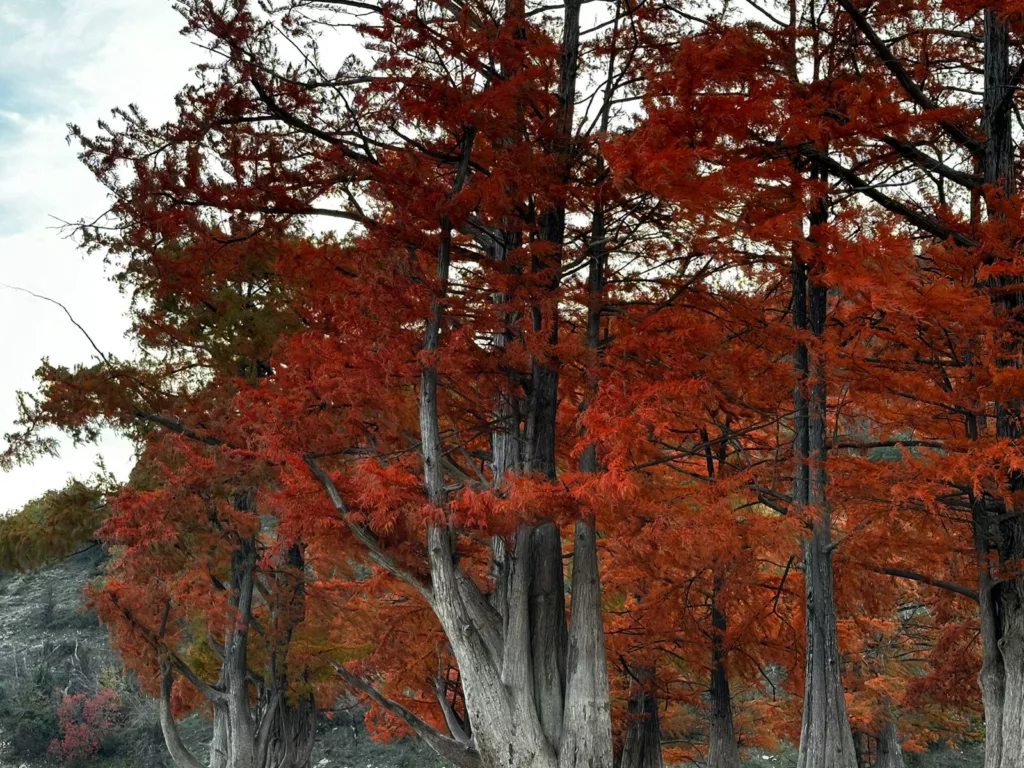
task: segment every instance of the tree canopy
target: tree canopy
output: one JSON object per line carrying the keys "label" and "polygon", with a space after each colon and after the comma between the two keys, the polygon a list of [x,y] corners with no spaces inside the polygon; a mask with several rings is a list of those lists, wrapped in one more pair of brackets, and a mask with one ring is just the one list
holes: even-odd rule
{"label": "tree canopy", "polygon": [[112,428],[136,441],[137,463],[127,483],[94,491],[78,483],[44,497],[0,528],[3,562],[27,568],[94,535],[110,552],[105,577],[89,594],[126,662],[161,703],[163,733],[178,768],[203,766],[181,741],[174,718],[199,709],[215,722],[209,768],[305,768],[319,715],[346,688],[367,700],[367,721],[381,736],[411,731],[454,766],[649,768],[682,758],[732,768],[751,750],[799,746],[798,768],[891,768],[935,742],[984,738],[986,768],[1024,765],[1024,536],[1021,443],[1022,329],[1019,87],[1024,70],[1024,15],[1013,3],[794,1],[768,2],[444,0],[181,0],[185,33],[210,55],[179,94],[175,119],[157,126],[129,105],[93,130],[71,127],[83,162],[110,193],[110,211],[75,228],[86,250],[104,255],[131,302],[135,359],[96,358],[70,369],[44,363],[2,457],[8,465],[56,450],[55,429],[85,442]]}

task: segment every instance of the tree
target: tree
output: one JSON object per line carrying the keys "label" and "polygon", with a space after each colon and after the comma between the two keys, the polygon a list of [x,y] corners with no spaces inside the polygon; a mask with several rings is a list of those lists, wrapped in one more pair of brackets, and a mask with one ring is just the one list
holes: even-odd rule
{"label": "tree", "polygon": [[[53,448],[43,430],[54,425],[85,441],[111,425],[138,439],[142,460],[102,536],[121,552],[96,603],[161,689],[169,744],[178,762],[193,767],[174,735],[175,706],[209,706],[230,768],[303,762],[316,701],[341,680],[459,766],[612,766],[612,711],[633,710],[622,740],[624,762],[657,761],[653,690],[672,707],[659,721],[699,713],[716,768],[737,765],[741,748],[770,738],[752,730],[756,715],[800,743],[800,766],[852,768],[857,757],[847,706],[890,745],[888,682],[857,698],[877,676],[907,682],[921,666],[856,671],[843,657],[900,642],[877,630],[898,613],[897,578],[981,600],[984,638],[996,638],[987,587],[962,577],[980,562],[989,579],[989,521],[1012,528],[1016,464],[1004,457],[1012,429],[1014,315],[982,283],[1012,240],[1004,200],[939,151],[977,151],[961,109],[937,109],[852,4],[757,9],[768,22],[739,17],[727,3],[699,18],[668,3],[609,2],[589,28],[581,2],[553,8],[516,2],[267,3],[190,1],[181,5],[190,33],[214,56],[182,93],[175,121],[156,127],[128,108],[93,136],[75,128],[85,162],[112,194],[109,219],[78,228],[87,246],[108,252],[132,294],[140,360],[40,370],[43,392],[25,406],[9,455],[28,458]],[[990,201],[989,220],[963,223],[944,201],[948,181]],[[972,567],[947,523],[957,508],[974,515],[979,557]],[[804,695],[800,726],[782,704],[748,700],[768,689]],[[329,38],[340,28],[361,40],[360,55],[338,58]],[[934,215],[900,197],[941,200]],[[928,614],[963,610],[961,603],[933,603]],[[207,553],[200,567],[184,563],[182,551]],[[1004,563],[1014,562],[1012,536],[1000,542]],[[988,106],[989,122],[1007,119],[1001,102]],[[869,452],[889,446],[902,453],[883,462]],[[980,439],[989,410],[996,440]],[[612,700],[606,649],[616,657]],[[194,595],[205,615],[187,616]]]}
{"label": "tree", "polygon": [[[461,355],[480,371],[493,370],[495,394],[477,402],[518,402],[514,422],[498,429],[521,447],[515,459],[492,454],[493,473],[482,482],[502,495],[555,478],[559,379],[569,348],[558,334],[567,263],[569,204],[586,211],[595,170],[593,155],[575,151],[577,77],[589,67],[581,57],[579,7],[570,3],[560,24],[529,20],[524,8],[373,7],[377,25],[362,28],[380,58],[365,68],[350,60],[324,81],[315,43],[307,45],[305,63],[290,68],[275,52],[276,20],[287,35],[311,35],[321,19],[300,13],[301,5],[259,12],[239,2],[222,8],[198,2],[184,7],[192,28],[227,58],[196,90],[178,124],[152,132],[138,114],[122,113],[126,126],[107,138],[85,139],[86,160],[112,189],[121,228],[113,237],[87,230],[100,244],[149,254],[155,242],[214,229],[204,211],[219,209],[235,217],[233,237],[246,237],[254,220],[275,222],[294,214],[330,214],[362,225],[356,247],[365,254],[352,280],[323,264],[297,264],[290,277],[315,287],[301,301],[308,325],[333,335],[354,318],[338,316],[323,290],[354,292],[371,301],[375,291],[389,290],[401,317],[386,326],[391,366],[420,352],[418,428],[408,422],[407,379],[381,399],[363,401],[378,414],[397,414],[370,445],[336,425],[324,436],[304,422],[299,434],[277,428],[271,438],[323,486],[339,514],[347,517],[350,503],[339,491],[327,459],[348,449],[387,454],[408,447],[410,431],[419,432],[425,500],[446,515],[425,520],[431,588],[427,590],[382,552],[373,530],[353,529],[375,560],[418,588],[437,614],[458,662],[477,749],[486,762],[504,761],[511,750],[514,762],[609,763],[612,753],[597,574],[596,530],[587,510],[575,524],[572,622],[563,629],[559,517],[576,502],[569,496],[552,510],[520,508],[521,525],[494,527],[503,534],[517,528],[514,547],[497,546],[511,557],[506,599],[495,608],[509,622],[499,647],[495,625],[467,574],[452,563],[457,542],[447,484],[466,473],[450,459],[450,423],[472,436],[485,434],[480,405],[446,414],[444,356]],[[630,57],[612,39],[604,81],[603,128]],[[496,353],[466,345],[475,333],[494,333],[493,307],[506,320],[508,343]],[[145,158],[126,185],[112,170],[119,162]],[[313,204],[327,195],[343,195],[347,207],[335,211]],[[285,367],[310,339],[297,337],[279,359]],[[355,357],[328,362],[358,368],[370,350],[349,350]],[[290,378],[278,398],[310,396]],[[473,613],[488,623],[467,639],[463,629]],[[592,283],[600,283],[604,257],[593,248]],[[580,469],[596,472],[597,456],[589,452]],[[462,296],[449,292],[453,277],[466,281]],[[509,733],[510,718],[529,726]],[[616,211],[601,207],[601,222]],[[159,217],[175,209],[185,216]],[[492,264],[479,257],[494,252]]]}

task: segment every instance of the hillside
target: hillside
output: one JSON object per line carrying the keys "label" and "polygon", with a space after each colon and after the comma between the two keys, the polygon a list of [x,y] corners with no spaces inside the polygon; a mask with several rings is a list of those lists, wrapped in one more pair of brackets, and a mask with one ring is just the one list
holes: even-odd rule
{"label": "hillside", "polygon": [[[0,574],[0,768],[49,768],[60,764],[47,753],[51,741],[58,736],[57,709],[64,692],[92,694],[100,687],[109,687],[117,691],[124,719],[115,732],[101,742],[98,753],[78,764],[98,768],[172,768],[158,727],[155,701],[139,692],[108,644],[105,630],[82,604],[82,587],[99,573],[102,552],[96,547],[33,574]],[[383,744],[370,741],[363,727],[360,709],[341,702],[331,721],[324,720],[312,764],[321,768],[427,768],[439,762],[412,740]],[[202,756],[210,727],[203,719],[194,716],[181,725],[187,741],[197,754]]]}

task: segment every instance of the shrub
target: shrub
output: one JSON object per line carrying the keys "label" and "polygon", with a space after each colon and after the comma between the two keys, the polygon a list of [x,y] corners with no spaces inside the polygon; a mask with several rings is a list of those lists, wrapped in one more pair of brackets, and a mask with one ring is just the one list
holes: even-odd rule
{"label": "shrub", "polygon": [[4,735],[10,754],[18,758],[37,758],[46,755],[51,740],[60,735],[53,700],[30,683],[23,683],[12,690],[5,690],[0,711],[0,730]]}
{"label": "shrub", "polygon": [[85,759],[97,753],[105,742],[113,737],[121,726],[123,718],[117,693],[109,688],[101,688],[93,697],[82,694],[65,694],[58,708],[57,717],[60,736],[51,742],[49,751],[64,764]]}

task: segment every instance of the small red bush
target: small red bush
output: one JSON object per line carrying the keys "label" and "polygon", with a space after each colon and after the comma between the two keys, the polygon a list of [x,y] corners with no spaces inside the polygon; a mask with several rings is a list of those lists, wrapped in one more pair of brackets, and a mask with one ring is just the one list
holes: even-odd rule
{"label": "small red bush", "polygon": [[102,688],[93,697],[82,694],[64,695],[58,709],[58,726],[62,737],[52,741],[48,750],[64,764],[96,754],[103,740],[120,726],[122,716],[118,694],[110,688]]}

